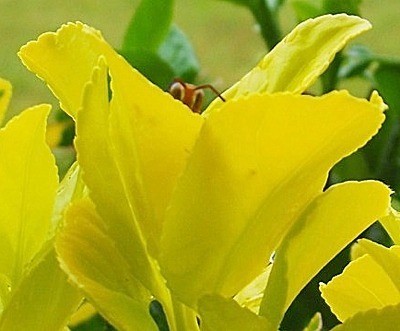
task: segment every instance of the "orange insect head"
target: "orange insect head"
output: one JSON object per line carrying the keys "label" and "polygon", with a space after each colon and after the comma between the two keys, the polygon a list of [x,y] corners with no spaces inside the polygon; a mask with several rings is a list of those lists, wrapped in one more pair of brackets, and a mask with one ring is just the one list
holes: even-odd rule
{"label": "orange insect head", "polygon": [[221,100],[225,102],[225,100],[222,96],[212,85],[208,84],[201,85],[197,86],[192,84],[187,83],[180,79],[176,78],[169,88],[169,93],[176,99],[181,101],[190,108],[193,112],[197,113],[201,113],[201,108],[203,103],[204,97],[204,89],[211,89]]}

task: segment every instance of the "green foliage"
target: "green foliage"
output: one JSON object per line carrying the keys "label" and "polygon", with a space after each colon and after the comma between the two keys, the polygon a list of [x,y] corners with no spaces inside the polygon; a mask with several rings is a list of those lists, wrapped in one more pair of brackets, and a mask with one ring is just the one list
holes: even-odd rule
{"label": "green foliage", "polygon": [[328,14],[346,13],[352,15],[360,15],[360,6],[364,0],[290,0],[290,3],[294,10],[299,21],[302,21],[308,18]]}
{"label": "green foliage", "polygon": [[194,81],[199,71],[199,65],[193,49],[189,41],[185,35],[176,25],[172,24],[174,0],[170,0],[166,1],[162,0],[145,0],[141,2],[132,18],[125,35],[122,47],[120,53],[136,68],[155,84],[165,89],[167,88],[174,78],[179,77],[186,81]]}

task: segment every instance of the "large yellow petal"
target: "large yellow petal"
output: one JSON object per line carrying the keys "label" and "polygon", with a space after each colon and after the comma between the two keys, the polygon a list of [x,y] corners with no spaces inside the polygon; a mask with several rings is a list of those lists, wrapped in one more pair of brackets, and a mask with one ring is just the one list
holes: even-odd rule
{"label": "large yellow petal", "polygon": [[46,82],[60,102],[62,109],[75,118],[77,111],[81,105],[84,87],[86,83],[90,80],[92,71],[98,60],[99,54],[115,54],[111,47],[103,40],[100,32],[81,23],[69,23],[64,25],[55,33],[45,33],[40,36],[37,41],[32,41],[22,47],[18,54],[25,66]]}
{"label": "large yellow petal", "polygon": [[387,248],[379,244],[369,240],[365,239],[361,239],[359,242],[360,246],[383,268],[394,284],[400,293],[400,246],[396,245],[389,248]]}
{"label": "large yellow petal", "polygon": [[10,102],[12,89],[11,84],[7,81],[3,79],[0,78],[0,125],[1,125],[9,103]]}
{"label": "large yellow petal", "polygon": [[137,222],[136,216],[132,210],[132,205],[125,193],[127,184],[122,181],[120,171],[113,157],[113,150],[108,134],[109,130],[108,125],[109,109],[107,75],[105,64],[95,70],[92,83],[86,91],[83,109],[79,114],[77,124],[77,137],[76,144],[78,161],[82,169],[84,180],[90,191],[90,195],[97,206],[100,215],[108,226],[108,234],[115,239],[115,245],[132,265],[132,271],[150,290],[155,286],[154,271],[155,267],[154,262],[148,255],[144,240]]}
{"label": "large yellow petal", "polygon": [[381,105],[352,97],[346,92],[335,92],[322,97],[314,97],[288,94],[258,95],[226,102],[219,112],[215,112],[205,122],[187,167],[179,182],[167,211],[162,240],[161,259],[162,270],[170,286],[187,305],[195,306],[198,298],[207,293],[216,293],[229,297],[234,295],[262,271],[271,254],[287,231],[303,210],[322,190],[329,170],[335,163],[364,144],[376,133],[384,118]]}
{"label": "large yellow petal", "polygon": [[40,249],[47,237],[51,222],[51,218],[58,182],[57,171],[54,158],[45,142],[45,133],[46,119],[50,109],[49,105],[40,105],[27,110],[10,121],[5,128],[0,131],[0,148],[1,152],[0,163],[0,235],[2,239],[0,245],[0,271],[8,276],[14,286],[20,278],[26,265]]}
{"label": "large yellow petal", "polygon": [[266,319],[255,314],[245,308],[240,307],[234,300],[225,298],[215,295],[206,295],[200,299],[199,306],[199,310],[201,318],[201,331],[242,331],[244,330],[249,331],[272,331]]}
{"label": "large yellow petal", "polygon": [[366,254],[350,263],[341,274],[335,277],[327,284],[321,284],[320,289],[324,299],[330,307],[333,313],[337,316],[339,320],[343,321],[353,316],[358,313],[372,309],[382,308],[389,305],[393,305],[400,302],[400,293],[389,277],[378,263],[374,261],[370,255]]}
{"label": "large yellow petal", "polygon": [[188,156],[200,129],[202,118],[190,112],[187,108],[167,94],[160,91],[130,69],[124,61],[114,65],[115,70],[110,72],[112,79],[112,99],[110,105],[108,96],[107,67],[101,59],[93,77],[93,82],[87,87],[82,110],[78,115],[76,144],[79,162],[84,172],[84,179],[91,192],[91,196],[101,217],[108,226],[108,234],[115,242],[116,247],[129,263],[132,273],[160,300],[165,288],[155,261],[149,255],[148,247],[156,253],[163,215],[178,176],[184,167]]}
{"label": "large yellow petal", "polygon": [[277,328],[286,310],[300,291],[328,262],[364,230],[378,219],[388,213],[390,206],[390,190],[383,183],[371,181],[363,182],[347,182],[333,186],[314,200],[304,212],[283,240],[281,246],[277,249],[271,273],[261,305],[260,314],[264,316]]}
{"label": "large yellow petal", "polygon": [[80,292],[68,282],[67,277],[60,268],[53,248],[49,244],[43,255],[37,258],[37,264],[30,269],[28,274],[24,277],[18,287],[13,293],[0,319],[0,331],[19,330],[41,331],[46,330],[63,330],[67,324],[70,316],[77,308],[82,299]]}
{"label": "large yellow petal", "polygon": [[182,172],[199,133],[203,120],[201,116],[190,111],[182,102],[175,100],[168,94],[151,85],[144,77],[136,74],[123,60],[110,67],[112,96],[110,112],[110,143],[112,144],[114,161],[119,169],[121,180],[125,185],[125,194],[135,210],[135,215],[144,232],[149,247],[153,253],[157,253],[165,211],[169,202],[178,177]]}
{"label": "large yellow petal", "polygon": [[353,317],[347,320],[342,324],[332,329],[334,331],[378,331],[382,330],[387,331],[395,331],[399,329],[400,321],[400,304],[393,306],[388,306],[382,309],[372,309],[366,312],[361,312]]}
{"label": "large yellow petal", "polygon": [[[237,83],[225,92],[223,94],[226,99],[230,99],[254,93],[269,93],[287,91],[300,94],[313,84],[316,80],[328,67],[337,52],[341,50],[352,38],[371,28],[369,22],[358,17],[341,14],[337,15],[327,15],[308,20],[300,24],[269,53],[260,61],[258,65],[247,74]],[[217,98],[206,110],[206,114],[221,106],[221,100]]]}
{"label": "large yellow petal", "polygon": [[65,224],[57,239],[56,245],[62,267],[76,285],[83,291],[85,295],[102,314],[118,328],[126,330],[136,330],[140,328],[144,330],[156,330],[156,326],[149,313],[149,305],[152,298],[150,294],[132,274],[130,268],[129,263],[118,251],[113,240],[107,233],[107,225],[97,214],[90,200],[86,199],[73,204],[67,211]]}

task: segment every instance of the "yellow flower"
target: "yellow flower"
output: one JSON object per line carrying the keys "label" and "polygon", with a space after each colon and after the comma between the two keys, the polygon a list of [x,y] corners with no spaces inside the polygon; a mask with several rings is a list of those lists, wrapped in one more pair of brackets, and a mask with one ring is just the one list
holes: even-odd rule
{"label": "yellow flower", "polygon": [[[301,95],[327,67],[335,54],[352,38],[370,27],[369,23],[357,17],[342,15],[329,15],[302,23],[240,81],[224,93],[226,103],[217,98],[202,115],[194,114],[182,103],[152,84],[133,68],[108,45],[97,31],[80,23],[65,25],[55,33],[46,33],[21,49],[20,56],[28,67],[47,82],[60,101],[62,108],[76,120],[78,161],[84,173],[83,179],[90,191],[90,198],[74,204],[66,214],[66,224],[57,241],[57,248],[63,268],[102,314],[118,328],[130,330],[140,325],[142,329],[155,330],[156,326],[148,313],[148,304],[156,297],[163,305],[171,330],[197,330],[196,315],[200,314],[204,326],[218,329],[218,323],[227,323],[232,315],[239,316],[230,330],[243,330],[258,323],[260,329],[276,329],[287,307],[304,285],[341,249],[369,225],[388,211],[390,190],[379,182],[347,182],[323,191],[329,170],[340,160],[362,146],[376,133],[384,119],[385,104],[375,92],[370,101],[354,98],[344,90],[319,97]],[[230,299],[264,270],[271,255],[276,249],[277,255],[266,290],[268,297],[262,304],[259,317]],[[288,281],[282,285],[279,277],[285,277]],[[320,245],[315,253],[314,241]],[[313,253],[317,256],[303,260]]]}
{"label": "yellow flower", "polygon": [[[74,167],[64,181],[59,184],[56,165],[54,158],[45,142],[45,133],[47,116],[51,106],[42,104],[28,109],[8,122],[6,126],[0,130],[0,148],[1,152],[0,169],[0,331],[11,330],[60,330],[65,327],[70,316],[76,309],[82,299],[81,294],[67,281],[67,277],[59,267],[54,248],[54,233],[63,211],[72,199],[72,192],[75,192],[76,172]],[[0,114],[2,119],[11,96],[11,85],[0,78]]]}

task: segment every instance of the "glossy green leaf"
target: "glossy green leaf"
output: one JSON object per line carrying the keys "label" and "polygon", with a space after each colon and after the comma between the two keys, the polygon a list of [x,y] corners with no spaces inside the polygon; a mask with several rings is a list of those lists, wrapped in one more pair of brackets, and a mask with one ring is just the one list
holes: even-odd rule
{"label": "glossy green leaf", "polygon": [[[366,181],[364,182],[348,182],[330,187],[327,191],[323,193],[310,204],[283,240],[277,251],[270,277],[264,294],[264,298],[261,304],[260,314],[266,317],[274,326],[278,326],[286,310],[300,291],[327,263],[363,231],[379,218],[386,215],[390,206],[390,189],[380,182]],[[319,247],[316,252],[313,247]],[[313,251],[312,258],[309,254]]]}
{"label": "glossy green leaf", "polygon": [[322,0],[289,0],[290,4],[294,11],[296,15],[296,17],[299,22],[303,21],[307,19],[316,17],[322,14],[323,10],[322,4]]}
{"label": "glossy green leaf", "polygon": [[[361,33],[371,28],[369,22],[358,17],[342,15],[328,15],[308,20],[300,24],[260,61],[257,66],[223,94],[226,100],[253,93],[258,93],[288,91],[298,94],[302,93],[315,82],[318,77],[326,70],[337,52],[345,46],[347,42]],[[208,107],[207,113],[221,106],[221,100],[217,99]]]}
{"label": "glossy green leaf", "polygon": [[45,142],[45,129],[47,116],[51,107],[47,105],[40,105],[27,110],[17,117],[13,118],[0,133],[0,148],[2,155],[0,162],[0,232],[2,240],[0,246],[0,272],[7,276],[14,287],[21,278],[27,265],[32,259],[47,239],[58,181],[54,158]]}
{"label": "glossy green leaf", "polygon": [[352,15],[360,15],[360,6],[363,1],[364,0],[323,0],[324,15],[326,13],[336,14],[339,13],[344,13]]}
{"label": "glossy green leaf", "polygon": [[374,87],[378,89],[384,98],[390,109],[387,113],[387,118],[379,135],[377,135],[365,149],[365,154],[370,165],[373,170],[376,177],[380,178],[389,184],[397,192],[400,188],[400,168],[396,162],[392,162],[400,155],[399,140],[400,142],[400,100],[398,96],[398,89],[396,88],[400,83],[400,63],[380,63],[375,70],[373,74]]}
{"label": "glossy green leaf", "polygon": [[400,302],[400,293],[389,277],[379,264],[369,255],[366,254],[351,262],[340,275],[336,276],[327,284],[321,284],[320,289],[324,299],[330,307],[333,313],[337,316],[339,320],[343,321],[362,311],[366,311],[375,308],[382,308],[386,306],[396,304]]}
{"label": "glossy green leaf", "polygon": [[82,290],[98,311],[102,313],[115,327],[125,330],[133,330],[139,327],[144,330],[157,330],[156,326],[149,313],[149,304],[152,299],[150,294],[137,279],[133,276],[130,264],[119,252],[116,243],[107,233],[106,224],[98,215],[93,204],[88,200],[82,200],[73,204],[67,211],[65,224],[57,239],[57,251],[61,260],[61,266],[75,284]]}
{"label": "glossy green leaf", "polygon": [[374,309],[366,312],[362,312],[347,320],[343,324],[336,327],[331,330],[338,331],[372,331],[383,330],[387,331],[392,330],[396,330],[400,322],[400,304],[393,306],[388,306],[384,308],[379,310]]}
{"label": "glossy green leaf", "polygon": [[304,331],[321,331],[323,326],[322,319],[322,317],[320,313],[316,313],[312,318],[309,323],[303,330]]}
{"label": "glossy green leaf", "polygon": [[168,33],[173,16],[174,0],[141,0],[130,22],[125,35],[122,48],[125,51],[140,49],[156,52],[159,47]]}
{"label": "glossy green leaf", "polygon": [[269,326],[267,320],[262,317],[258,316],[245,308],[240,307],[233,299],[226,299],[216,295],[206,295],[199,300],[199,311],[201,319],[201,331],[224,331],[228,330],[233,331],[265,331],[272,330]]}
{"label": "glossy green leaf", "polygon": [[121,53],[129,63],[153,83],[162,88],[166,90],[176,76],[173,69],[168,62],[161,58],[161,56],[151,51],[140,49],[136,49],[125,52],[121,50]]}
{"label": "glossy green leaf", "polygon": [[359,15],[360,10],[359,9],[362,0],[291,0],[290,3],[296,14],[298,20],[302,21],[309,18],[320,16],[320,15],[345,13],[351,15]]}
{"label": "glossy green leaf", "polygon": [[200,67],[195,52],[185,34],[176,26],[172,25],[168,35],[159,48],[158,53],[162,59],[172,67],[175,77],[179,77],[188,82],[192,82],[196,77],[200,69]]}
{"label": "glossy green leaf", "polygon": [[364,144],[376,133],[384,118],[382,102],[375,93],[371,102],[354,98],[346,92],[334,92],[322,97],[301,96],[286,93],[270,95],[255,95],[226,102],[220,110],[212,114],[205,122],[186,169],[179,181],[166,214],[161,245],[160,262],[169,287],[189,306],[195,306],[198,299],[204,294],[213,293],[231,297],[263,271],[271,254],[306,206],[322,192],[330,168],[339,160]]}
{"label": "glossy green leaf", "polygon": [[67,324],[71,315],[77,308],[82,299],[82,297],[78,290],[69,283],[65,274],[60,268],[51,242],[49,242],[48,247],[44,249],[41,255],[37,257],[35,263],[12,294],[6,308],[1,316],[0,323],[0,331],[21,330],[39,331],[48,330],[63,330]]}
{"label": "glossy green leaf", "polygon": [[10,102],[12,89],[11,84],[7,81],[3,79],[0,78],[0,125],[1,125],[9,103]]}
{"label": "glossy green leaf", "polygon": [[364,45],[357,44],[352,46],[351,46],[342,54],[343,58],[338,74],[341,79],[350,78],[356,76],[363,76],[364,72],[374,59],[374,57],[371,51],[368,47]]}

